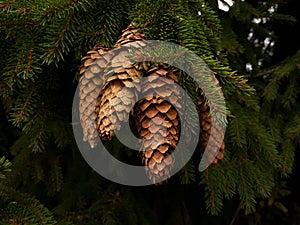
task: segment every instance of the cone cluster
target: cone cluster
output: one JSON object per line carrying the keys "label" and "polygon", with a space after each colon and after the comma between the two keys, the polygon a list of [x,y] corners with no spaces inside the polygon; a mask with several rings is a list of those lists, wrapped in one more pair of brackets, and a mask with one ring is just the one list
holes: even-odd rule
{"label": "cone cluster", "polygon": [[[173,165],[175,161],[174,154],[172,154],[176,147],[180,137],[180,112],[184,109],[180,102],[181,91],[174,84],[178,82],[176,74],[178,70],[163,64],[151,64],[150,66],[145,62],[141,64],[143,66],[131,65],[125,65],[118,57],[122,56],[122,52],[110,51],[110,49],[99,46],[91,50],[82,59],[82,65],[80,69],[81,77],[79,87],[80,103],[79,107],[80,113],[80,119],[83,130],[83,139],[89,143],[92,148],[96,146],[99,140],[99,136],[103,140],[111,140],[114,136],[116,130],[120,129],[120,122],[128,122],[129,114],[134,118],[137,130],[142,141],[141,153],[143,165],[147,166],[146,171],[149,177],[154,183],[161,177],[169,177]],[[209,106],[205,103],[204,99],[199,93],[198,110],[201,130],[200,135],[200,145],[204,150],[211,133],[212,118],[209,114],[210,110]],[[131,25],[123,31],[121,36],[115,44],[114,49],[118,48],[125,44],[136,45],[138,41],[144,41],[144,36],[135,27]],[[224,142],[213,163],[216,163],[224,157]],[[142,93],[144,98],[137,102],[139,93]],[[145,77],[146,82],[140,83],[139,78]],[[97,89],[100,85],[101,89]]]}
{"label": "cone cluster", "polygon": [[[141,71],[136,69],[133,65],[127,66],[123,61],[122,57],[119,59],[123,52],[109,51],[110,49],[99,46],[88,52],[86,56],[82,58],[82,65],[80,71],[81,76],[79,88],[80,102],[80,118],[83,129],[83,140],[88,142],[93,149],[99,141],[99,137],[103,140],[111,140],[114,136],[114,131],[120,129],[120,122],[128,122],[128,114],[132,108],[133,104],[136,102],[137,94],[140,89],[137,78],[142,76]],[[133,26],[129,26],[123,33],[114,47],[116,48],[127,43],[143,40],[143,35],[138,32]],[[115,73],[111,75],[111,70]],[[102,86],[101,90],[98,89]]]}

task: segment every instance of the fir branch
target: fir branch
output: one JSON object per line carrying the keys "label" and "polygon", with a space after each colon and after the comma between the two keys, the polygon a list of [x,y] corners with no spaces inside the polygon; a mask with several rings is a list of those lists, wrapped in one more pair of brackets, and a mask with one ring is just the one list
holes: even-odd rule
{"label": "fir branch", "polygon": [[78,43],[78,37],[76,37],[80,35],[80,29],[90,24],[86,24],[87,21],[86,16],[89,15],[89,11],[94,3],[94,1],[88,1],[86,0],[82,1],[70,1],[65,5],[61,5],[50,8],[50,13],[54,15],[51,16],[48,10],[46,14],[43,14],[43,18],[41,22],[42,25],[47,28],[44,35],[44,42],[39,45],[44,49],[41,57],[43,58],[43,63],[50,65],[52,62],[57,66],[60,61],[64,60],[66,55],[67,55],[72,51],[76,51],[78,52],[77,48],[79,48]]}
{"label": "fir branch", "polygon": [[1,22],[0,24],[0,28],[5,28],[20,27],[22,28],[32,26],[36,26],[40,24],[34,21],[23,22],[19,21],[21,22],[11,22],[5,23]]}
{"label": "fir branch", "polygon": [[193,163],[193,161],[191,161],[187,163],[183,168],[183,169],[180,170],[179,175],[181,179],[181,183],[184,184],[189,184],[194,182],[195,180],[195,167]]}
{"label": "fir branch", "polygon": [[[75,9],[73,9],[70,14],[69,14],[67,19],[63,26],[60,30],[58,34],[58,36],[55,40],[53,44],[50,48],[48,52],[45,56],[44,54],[44,62],[48,64],[48,65],[54,61],[56,59],[58,60],[56,61],[62,60],[64,59],[63,55],[64,49],[62,45],[64,45],[63,40],[66,38],[71,44],[72,40],[70,39],[65,37],[66,33],[70,27],[72,22],[74,18],[75,13]],[[68,48],[65,50],[69,50]]]}
{"label": "fir branch", "polygon": [[205,184],[205,196],[206,208],[212,215],[216,215],[220,212],[223,205],[223,203],[220,189],[216,186],[217,180],[216,173],[217,175],[217,169],[215,168],[209,168],[203,173],[201,184]]}
{"label": "fir branch", "polygon": [[238,217],[239,214],[241,209],[241,203],[239,203],[237,208],[232,219],[230,223],[230,225],[234,225],[235,222]]}
{"label": "fir branch", "polygon": [[278,67],[273,67],[271,68],[266,70],[258,73],[256,74],[248,74],[240,75],[247,79],[251,78],[255,78],[264,77],[267,75],[272,74],[277,68]]}
{"label": "fir branch", "polygon": [[12,165],[10,161],[8,161],[4,156],[0,158],[0,179],[5,179],[6,177],[6,173],[10,173],[12,171],[11,169],[11,165]]}
{"label": "fir branch", "polygon": [[14,120],[14,121],[16,125],[20,125],[21,122],[24,121],[24,116],[27,110],[27,108],[32,97],[36,90],[34,87],[32,90],[31,88],[31,90],[27,96],[27,97],[22,107],[19,112],[16,116]]}
{"label": "fir branch", "polygon": [[56,193],[61,191],[63,183],[63,178],[62,169],[59,162],[59,158],[57,157],[53,159],[52,158],[51,163],[50,177],[50,181],[48,187],[48,189],[47,187],[50,196],[55,194]]}
{"label": "fir branch", "polygon": [[77,4],[78,4],[78,0],[69,0],[68,2],[60,4],[55,6],[49,5],[48,6],[45,12],[44,11],[44,15],[49,16],[47,17],[51,17],[58,14],[61,10],[63,10],[67,8],[71,8],[78,9]]}
{"label": "fir branch", "polygon": [[267,101],[271,101],[275,99],[278,95],[278,91],[280,83],[282,82],[283,78],[288,77],[293,71],[297,71],[298,70],[297,65],[299,61],[300,57],[300,49],[296,54],[280,63],[280,64],[273,73],[273,75],[265,88],[264,92],[264,96]]}
{"label": "fir branch", "polygon": [[5,207],[0,209],[1,216],[0,221],[2,225],[2,223],[9,224],[31,224],[56,225],[57,223],[54,218],[53,214],[46,208],[37,200],[33,198],[28,195],[21,193],[11,188],[4,186],[0,186],[0,205]]}

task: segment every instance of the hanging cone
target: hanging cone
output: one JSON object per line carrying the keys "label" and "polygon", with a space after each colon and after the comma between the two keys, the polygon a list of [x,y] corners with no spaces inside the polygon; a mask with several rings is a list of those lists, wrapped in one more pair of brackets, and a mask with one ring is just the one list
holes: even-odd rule
{"label": "hanging cone", "polygon": [[[213,118],[210,114],[210,108],[207,103],[206,105],[205,98],[201,95],[202,90],[199,89],[198,100],[197,104],[198,106],[198,110],[200,125],[200,135],[199,139],[200,145],[203,151],[206,149],[209,138],[210,138],[212,125]],[[225,145],[224,141],[223,141],[220,148],[219,147],[218,152],[215,158],[212,162],[213,165],[217,165],[218,161],[223,159],[224,157],[225,149]],[[216,140],[218,138],[219,134],[214,135],[216,136],[212,136],[212,138]],[[215,149],[216,148],[209,148],[206,150],[211,151],[215,151]],[[215,152],[211,153],[215,155]]]}
{"label": "hanging cone", "polygon": [[179,102],[180,90],[173,85],[176,81],[176,77],[171,69],[156,67],[149,70],[147,80],[142,88],[142,92],[146,97],[138,102],[135,108],[135,113],[137,122],[137,129],[143,141],[142,146],[142,156],[143,164],[147,166],[147,174],[154,184],[160,177],[169,177],[175,159],[172,153],[176,147],[180,136],[180,127],[179,114],[175,108],[180,109],[182,108]]}
{"label": "hanging cone", "polygon": [[98,134],[102,140],[111,140],[114,136],[114,130],[120,130],[120,121],[127,122],[129,118],[129,114],[138,96],[138,91],[140,91],[139,82],[138,78],[141,77],[141,73],[133,67],[131,68],[127,68],[119,69],[114,75],[109,78],[101,91],[96,104],[97,124]]}
{"label": "hanging cone", "polygon": [[[137,70],[134,66],[124,66],[124,59],[126,62],[126,58],[122,57],[122,52],[110,51],[111,49],[98,46],[88,52],[87,55],[82,58],[82,65],[80,69],[80,73],[81,77],[79,83],[79,87],[80,103],[79,108],[81,125],[83,129],[83,140],[88,142],[93,149],[97,144],[99,140],[99,136],[105,140],[111,140],[114,134],[113,130],[119,128],[118,121],[127,121],[126,115],[130,111],[129,106],[133,102],[135,101],[136,93],[133,89],[138,88],[137,83],[137,77],[141,77],[141,72]],[[125,29],[114,47],[116,48],[128,43],[132,43],[137,40],[143,40],[143,35],[139,33],[131,24],[129,27]],[[118,92],[124,88],[123,92],[124,96],[118,96]],[[112,73],[117,72],[107,80],[108,75]],[[103,88],[99,91],[99,87],[104,84]]]}
{"label": "hanging cone", "polygon": [[96,88],[104,82],[104,77],[101,75],[106,67],[110,59],[101,57],[110,50],[109,49],[98,46],[87,52],[87,55],[82,58],[82,64],[80,69],[79,92],[79,103],[80,119],[81,125],[83,129],[83,140],[88,142],[92,148],[96,146],[99,140],[95,121],[96,117],[95,108],[95,99],[97,99],[99,92]]}
{"label": "hanging cone", "polygon": [[112,57],[110,66],[105,70],[105,74],[114,74],[108,78],[98,97],[96,108],[97,119],[96,117],[98,133],[102,140],[111,140],[114,136],[114,130],[120,130],[120,122],[127,122],[129,118],[129,114],[137,99],[140,88],[138,78],[142,77],[142,71],[138,70],[135,66],[127,63],[128,59],[126,57],[128,49],[122,49],[118,50],[117,48],[125,44],[133,43],[137,41],[143,40],[143,34],[138,33],[137,29],[132,26],[130,26],[121,32],[122,34],[115,46],[116,51],[111,51]]}
{"label": "hanging cone", "polygon": [[134,27],[134,24],[132,24],[127,27],[127,28],[123,30],[121,35],[120,37],[114,46],[115,47],[119,47],[123,45],[131,43],[137,41],[142,41],[146,38],[144,38],[144,34],[139,33],[138,29]]}

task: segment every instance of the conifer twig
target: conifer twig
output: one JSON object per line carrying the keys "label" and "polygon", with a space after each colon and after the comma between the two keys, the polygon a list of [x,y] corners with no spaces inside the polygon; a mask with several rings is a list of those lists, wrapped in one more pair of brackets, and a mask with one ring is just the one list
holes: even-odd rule
{"label": "conifer twig", "polygon": [[239,214],[241,207],[241,201],[238,206],[232,219],[230,223],[230,225],[234,225],[235,222]]}
{"label": "conifer twig", "polygon": [[244,76],[243,77],[248,79],[249,78],[256,78],[260,77],[273,73],[277,68],[276,66],[275,68],[271,68],[269,69],[256,74],[249,74],[242,75],[240,76]]}

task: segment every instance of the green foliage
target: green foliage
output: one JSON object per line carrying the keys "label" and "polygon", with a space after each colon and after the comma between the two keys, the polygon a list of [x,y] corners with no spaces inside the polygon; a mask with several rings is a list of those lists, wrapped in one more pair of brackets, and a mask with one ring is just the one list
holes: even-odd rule
{"label": "green foliage", "polygon": [[267,81],[263,94],[264,98],[264,103],[263,107],[264,113],[271,116],[265,120],[278,130],[274,131],[274,132],[277,137],[278,135],[281,141],[279,144],[281,146],[282,168],[283,175],[286,176],[292,172],[295,152],[299,145],[299,135],[300,130],[298,125],[299,123],[299,115],[300,109],[299,100],[299,91],[297,87],[299,86],[299,73],[300,75],[299,66],[299,51],[294,55],[286,59],[275,68],[273,74],[266,79]]}
{"label": "green foliage", "polygon": [[[296,85],[298,81],[299,67],[300,55],[300,51],[299,51],[293,56],[288,58],[282,63],[278,66],[276,68],[272,74],[272,76],[269,80],[267,85],[264,90],[264,96],[267,101],[272,101],[278,98],[278,95],[281,94],[279,88],[280,87],[282,82],[288,82],[288,89],[285,89],[285,91],[282,95],[281,104],[286,108],[290,108],[295,102],[298,93],[298,89]],[[287,76],[289,80],[284,80]]]}
{"label": "green foliage", "polygon": [[0,184],[0,194],[1,198],[0,205],[1,206],[0,213],[1,217],[0,224],[11,224],[38,225],[43,224],[56,225],[57,223],[54,218],[52,213],[46,208],[37,200],[26,195],[18,192],[11,188],[3,187]]}
{"label": "green foliage", "polygon": [[5,157],[1,157],[0,160],[0,179],[5,179],[6,177],[6,175],[4,174],[11,172],[11,162],[8,161]]}
{"label": "green foliage", "polygon": [[38,225],[42,224],[53,225],[58,223],[54,219],[52,213],[46,208],[37,200],[25,194],[19,192],[10,187],[2,180],[6,178],[6,174],[11,173],[11,163],[3,156],[0,160],[0,220],[0,224],[25,224],[31,225],[35,224]]}

